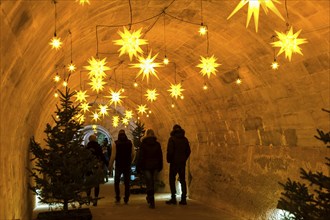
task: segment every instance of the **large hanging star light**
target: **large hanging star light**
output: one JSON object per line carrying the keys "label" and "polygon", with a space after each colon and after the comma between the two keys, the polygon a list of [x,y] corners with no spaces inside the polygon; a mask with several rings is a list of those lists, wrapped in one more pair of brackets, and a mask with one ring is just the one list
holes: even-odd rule
{"label": "large hanging star light", "polygon": [[141,56],[138,57],[138,59],[139,63],[131,64],[129,65],[132,65],[132,68],[140,68],[140,70],[136,77],[136,78],[142,74],[142,80],[143,80],[145,76],[147,79],[147,83],[149,80],[149,76],[150,74],[155,76],[158,80],[159,79],[156,73],[158,72],[153,68],[158,67],[162,67],[162,63],[154,63],[155,58],[157,57],[158,53],[152,57],[151,56],[151,51],[148,56],[145,58]]}
{"label": "large hanging star light", "polygon": [[124,27],[124,32],[118,31],[118,33],[121,37],[121,39],[119,40],[115,40],[113,41],[115,45],[118,45],[122,47],[117,51],[120,51],[119,57],[120,56],[126,53],[127,54],[129,55],[130,60],[132,60],[133,56],[137,57],[138,54],[143,54],[143,50],[139,47],[142,45],[144,45],[148,44],[146,39],[140,39],[141,35],[141,32],[142,28],[137,31],[133,31],[132,33]]}
{"label": "large hanging star light", "polygon": [[85,101],[86,103],[86,98],[90,96],[86,94],[87,91],[86,90],[84,91],[81,90],[79,91],[75,94],[76,100],[76,101],[83,102]]}
{"label": "large hanging star light", "polygon": [[209,79],[211,74],[212,74],[216,75],[217,69],[216,71],[216,67],[220,66],[221,64],[216,63],[217,58],[213,57],[215,56],[213,55],[210,57],[205,57],[201,56],[200,62],[202,62],[196,66],[200,68],[201,68],[200,72],[202,75],[203,76],[207,75]]}
{"label": "large hanging star light", "polygon": [[49,44],[50,45],[52,46],[52,49],[56,49],[57,50],[61,48],[62,43],[60,38],[55,36],[51,39],[51,40]]}
{"label": "large hanging star light", "polygon": [[246,4],[249,3],[248,10],[247,20],[246,25],[246,29],[248,26],[252,15],[254,16],[255,28],[256,32],[258,32],[258,26],[259,14],[260,4],[264,10],[266,15],[268,14],[268,9],[270,9],[272,11],[279,17],[284,21],[284,19],[274,4],[274,2],[281,4],[278,0],[241,0],[240,2],[229,16],[228,16],[227,20],[229,19]]}
{"label": "large hanging star light", "polygon": [[158,95],[159,95],[156,90],[156,89],[151,90],[149,89],[148,89],[146,94],[144,95],[146,96],[148,101],[152,102],[156,100]]}
{"label": "large hanging star light", "polygon": [[147,112],[148,108],[147,109],[146,105],[142,105],[142,103],[140,106],[139,104],[137,109],[139,114],[143,114],[142,115]]}
{"label": "large hanging star light", "polygon": [[131,110],[126,110],[125,113],[125,118],[130,119],[133,117],[133,111]]}
{"label": "large hanging star light", "polygon": [[102,59],[103,60],[97,59],[96,60],[93,56],[92,58],[88,60],[89,66],[84,66],[84,68],[90,71],[89,74],[89,78],[102,78],[106,76],[105,71],[110,70],[110,68],[106,66],[106,58]]}
{"label": "large hanging star light", "polygon": [[114,104],[116,108],[117,104],[120,104],[121,106],[122,100],[120,99],[125,98],[127,97],[121,95],[122,91],[120,88],[117,92],[113,90],[110,87],[110,96],[106,96],[104,97],[110,98],[110,102],[109,100],[110,105],[114,103]]}
{"label": "large hanging star light", "polygon": [[90,104],[86,102],[85,103],[81,103],[80,107],[81,109],[84,113],[88,111],[90,110],[88,109],[92,106],[88,105]]}
{"label": "large hanging star light", "polygon": [[280,49],[277,55],[277,56],[284,52],[285,52],[285,57],[289,59],[290,62],[293,53],[298,53],[302,55],[304,55],[303,54],[299,45],[307,43],[307,40],[303,38],[297,38],[301,31],[302,30],[300,30],[294,34],[293,33],[293,28],[291,27],[289,31],[286,34],[275,31],[279,40],[279,41],[274,42],[270,43],[274,46],[272,47],[280,47]]}
{"label": "large hanging star light", "polygon": [[100,104],[99,107],[99,114],[103,116],[104,117],[106,115],[108,115],[108,107],[109,106]]}
{"label": "large hanging star light", "polygon": [[184,89],[182,87],[181,83],[177,83],[179,84],[171,84],[170,89],[166,91],[169,91],[171,96],[171,97],[175,97],[176,99],[180,96],[182,96],[182,91],[184,91]]}
{"label": "large hanging star light", "polygon": [[98,94],[98,92],[103,90],[104,89],[104,85],[107,83],[103,81],[103,78],[99,78],[93,77],[92,79],[91,77],[91,82],[87,84],[91,85],[92,90],[97,92]]}

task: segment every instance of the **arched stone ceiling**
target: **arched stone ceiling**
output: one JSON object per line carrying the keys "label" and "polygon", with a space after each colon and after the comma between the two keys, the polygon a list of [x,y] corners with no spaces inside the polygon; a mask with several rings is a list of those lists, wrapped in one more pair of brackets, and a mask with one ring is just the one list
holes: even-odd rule
{"label": "arched stone ceiling", "polygon": [[[141,29],[149,44],[142,49],[156,53],[160,59],[166,54],[172,63],[164,68],[157,68],[159,79],[152,77],[149,85],[138,76],[137,81],[144,88],[155,87],[159,94],[158,100],[150,105],[153,114],[142,119],[148,126],[155,127],[164,150],[169,132],[174,123],[182,124],[192,145],[191,170],[193,180],[190,187],[190,196],[215,206],[222,207],[253,219],[262,219],[269,208],[274,206],[279,190],[277,182],[290,174],[297,176],[296,170],[301,166],[322,167],[323,151],[313,151],[308,148],[285,148],[289,146],[308,147],[318,145],[312,138],[316,128],[329,129],[329,118],[320,109],[329,107],[329,0],[294,1],[288,0],[275,4],[282,15],[293,28],[294,32],[302,30],[298,38],[306,38],[309,43],[301,45],[303,55],[294,54],[290,63],[283,54],[278,57],[280,68],[275,72],[269,67],[274,58],[274,50],[270,44],[276,31],[283,32],[287,29],[286,23],[270,11],[266,14],[260,9],[258,34],[254,29],[253,18],[246,29],[247,5],[230,18],[226,20],[240,0],[203,0],[201,9],[201,1],[181,0],[90,0],[91,4],[82,6],[73,0],[57,0],[56,34],[63,40],[64,46],[58,51],[52,50],[48,44],[54,33],[55,22],[53,0],[1,0],[1,107],[0,186],[0,209],[0,219],[27,219],[31,214],[32,205],[23,201],[32,201],[28,191],[28,176],[25,170],[30,164],[28,150],[29,139],[33,134],[41,141],[45,124],[50,122],[57,101],[53,96],[56,86],[52,79],[57,71],[62,77],[71,59],[71,35],[72,39],[72,60],[79,69],[70,76],[69,86],[72,90],[89,87],[85,67],[91,57],[106,58],[111,70],[107,72],[108,84],[105,89],[125,87],[127,97],[118,111],[133,109],[141,102],[141,88],[135,89],[132,85],[139,70],[127,67],[131,63],[126,55],[118,57],[118,47],[113,44],[113,40],[119,39],[118,28],[132,23],[131,28],[135,30]],[[207,48],[210,56],[214,54],[220,64],[217,74],[207,78],[200,74],[197,66],[201,55],[207,56]],[[172,101],[167,90],[175,80],[175,71],[177,82],[183,82],[185,100],[174,100],[175,108],[170,107]],[[198,32],[201,16],[209,31],[208,38],[199,36]],[[111,131],[109,117],[100,124]],[[234,83],[238,76],[244,81],[240,86]],[[210,87],[206,92],[202,88],[205,82]],[[100,94],[96,102],[104,102]],[[166,13],[164,26],[162,11]],[[90,98],[97,98],[96,93]]]}

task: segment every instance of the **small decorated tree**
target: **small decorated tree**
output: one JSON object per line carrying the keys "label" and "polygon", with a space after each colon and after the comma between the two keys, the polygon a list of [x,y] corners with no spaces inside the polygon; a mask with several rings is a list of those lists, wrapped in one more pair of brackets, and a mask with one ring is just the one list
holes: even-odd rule
{"label": "small decorated tree", "polygon": [[68,204],[77,202],[81,205],[90,201],[85,194],[86,190],[98,185],[101,178],[98,178],[99,172],[96,172],[98,161],[92,153],[82,145],[83,139],[83,127],[78,121],[79,110],[77,105],[75,107],[70,99],[75,93],[71,93],[67,87],[65,93],[60,92],[60,107],[56,104],[56,117],[52,116],[55,125],[46,124],[45,132],[47,136],[45,140],[47,146],[43,147],[36,142],[33,136],[30,141],[30,150],[34,156],[31,160],[35,162],[33,168],[29,170],[34,183],[30,185],[30,189],[36,194],[41,202],[51,205],[54,204],[63,204],[63,212],[68,212]]}
{"label": "small decorated tree", "polygon": [[[288,211],[290,213],[282,217],[283,219],[308,220],[324,220],[329,219],[330,215],[330,177],[325,175],[321,172],[315,172],[307,171],[302,168],[300,170],[301,178],[308,181],[310,183],[307,185],[296,181],[292,181],[289,177],[286,183],[279,183],[286,190],[282,192],[282,196],[278,203],[278,208],[280,208]],[[317,128],[318,136],[316,138],[320,140],[325,144],[327,148],[330,148],[329,143],[330,145],[330,132],[325,133]],[[326,156],[327,165],[330,169],[330,158]],[[329,113],[330,111],[322,109]]]}

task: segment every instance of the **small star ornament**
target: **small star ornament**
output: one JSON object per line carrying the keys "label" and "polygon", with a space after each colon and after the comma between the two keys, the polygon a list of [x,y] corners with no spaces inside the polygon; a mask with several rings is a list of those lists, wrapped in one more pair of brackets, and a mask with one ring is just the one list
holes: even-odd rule
{"label": "small star ornament", "polygon": [[216,63],[217,58],[213,57],[215,56],[213,55],[210,57],[205,57],[201,56],[200,62],[202,62],[196,66],[200,68],[201,68],[200,72],[202,75],[203,76],[207,75],[209,79],[211,75],[212,74],[216,75],[217,70],[216,68],[222,64],[220,64]]}

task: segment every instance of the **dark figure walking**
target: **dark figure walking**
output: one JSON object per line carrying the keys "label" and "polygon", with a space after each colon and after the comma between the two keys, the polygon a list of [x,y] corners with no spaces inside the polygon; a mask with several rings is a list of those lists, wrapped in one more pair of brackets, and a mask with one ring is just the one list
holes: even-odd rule
{"label": "dark figure walking", "polygon": [[182,193],[181,196],[181,201],[178,203],[182,205],[187,205],[186,199],[187,193],[187,189],[185,177],[185,172],[186,162],[191,152],[191,151],[188,139],[185,136],[185,131],[180,127],[182,126],[175,124],[171,132],[167,147],[167,162],[170,163],[169,177],[169,181],[171,193],[171,199],[165,202],[168,204],[177,204],[176,198],[176,194],[175,179],[177,174],[179,175],[179,179],[181,186]]}
{"label": "dark figure walking", "polygon": [[[100,145],[98,144],[96,135],[93,134],[89,136],[89,141],[87,145],[87,149],[89,149],[92,153],[99,161],[98,170],[103,170],[104,165],[107,163],[105,158],[102,152],[102,149]],[[93,201],[93,206],[97,206],[97,203],[100,190],[100,186],[98,185],[94,187],[94,195],[95,197]],[[88,189],[87,191],[87,195],[90,199],[91,189]],[[102,182],[103,182],[103,176],[101,176],[102,180],[99,181]]]}
{"label": "dark figure walking", "polygon": [[145,178],[147,190],[147,196],[146,198],[150,208],[155,208],[155,201],[154,197],[155,189],[155,179],[158,173],[162,170],[163,166],[163,159],[161,146],[156,137],[152,129],[147,129],[145,136],[141,138],[141,144],[140,148],[138,161],[137,166],[137,170],[143,172]]}
{"label": "dark figure walking", "polygon": [[118,134],[118,140],[116,140],[112,147],[111,159],[110,160],[109,166],[109,170],[112,170],[112,167],[115,160],[115,173],[114,182],[115,196],[116,202],[120,203],[120,186],[119,188],[121,174],[122,175],[123,174],[125,190],[124,202],[127,204],[129,200],[130,192],[130,179],[131,165],[134,153],[132,143],[127,137],[124,130],[120,130]]}

